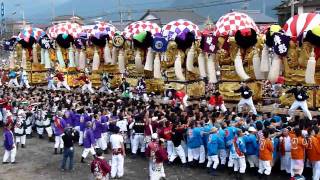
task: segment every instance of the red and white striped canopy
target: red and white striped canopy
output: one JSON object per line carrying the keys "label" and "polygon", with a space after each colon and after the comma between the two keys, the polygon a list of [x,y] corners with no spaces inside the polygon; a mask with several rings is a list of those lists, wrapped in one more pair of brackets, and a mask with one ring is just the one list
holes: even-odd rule
{"label": "red and white striped canopy", "polygon": [[291,36],[293,40],[294,39],[297,39],[298,37],[303,35],[303,34],[309,30],[312,30],[315,26],[320,25],[320,14],[312,13],[304,13],[302,14],[293,16],[287,21],[283,28],[287,36]]}
{"label": "red and white striped canopy", "polygon": [[194,33],[196,39],[200,39],[201,37],[201,33],[198,26],[192,22],[184,19],[180,19],[175,21],[170,22],[164,26],[163,25],[162,32],[162,36],[166,38],[168,40],[173,40],[179,35],[182,33],[190,32]]}
{"label": "red and white striped canopy", "polygon": [[254,29],[257,33],[258,34],[259,33],[259,29],[251,17],[250,18],[247,14],[239,12],[231,12],[219,18],[219,19],[216,24],[216,28],[215,35],[218,36],[234,36],[237,31],[240,30],[248,28],[250,28]]}
{"label": "red and white striped canopy", "polygon": [[160,26],[155,23],[148,21],[138,21],[130,24],[125,28],[122,34],[124,35],[126,39],[131,39],[133,35],[135,35],[145,31],[149,31],[152,35],[154,35],[158,33],[160,33],[161,29]]}
{"label": "red and white striped canopy", "polygon": [[68,34],[74,37],[74,38],[78,38],[80,33],[82,32],[82,28],[79,24],[75,23],[74,23],[66,22],[68,23],[63,23],[55,25],[49,28],[48,27],[47,34],[48,34],[50,38],[55,38],[60,34]]}

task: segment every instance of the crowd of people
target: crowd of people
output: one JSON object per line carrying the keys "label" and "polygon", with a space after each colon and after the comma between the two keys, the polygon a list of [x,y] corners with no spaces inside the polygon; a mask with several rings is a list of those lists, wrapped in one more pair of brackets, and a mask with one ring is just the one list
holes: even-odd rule
{"label": "crowd of people", "polygon": [[[76,80],[85,82],[81,92],[71,91],[62,74],[48,75],[48,88],[39,88],[22,85],[14,86],[15,82],[8,85],[2,85],[0,89],[0,121],[4,127],[4,149],[3,164],[16,162],[15,158],[18,148],[28,148],[27,139],[37,133],[40,139],[47,137],[49,141],[55,142],[52,150],[54,154],[63,154],[61,170],[66,170],[66,164],[69,164],[68,170],[73,170],[74,144],[79,144],[83,149],[80,161],[85,163],[90,153],[94,159],[91,164],[91,170],[96,179],[119,178],[124,177],[124,160],[127,153],[133,159],[140,155],[146,157],[149,161],[149,176],[151,180],[158,180],[166,177],[164,165],[173,165],[180,164],[184,167],[197,167],[206,168],[209,174],[215,176],[222,172],[228,171],[237,180],[245,179],[245,173],[249,173],[260,178],[268,179],[272,171],[282,172],[292,179],[303,178],[303,172],[312,169],[312,180],[320,180],[320,135],[319,130],[320,120],[318,116],[312,117],[306,104],[308,97],[301,84],[287,92],[294,94],[296,100],[293,104],[288,115],[257,112],[252,99],[253,93],[245,83],[238,89],[233,90],[241,94],[241,99],[237,108],[226,108],[222,95],[218,92],[211,93],[202,101],[188,101],[188,95],[169,87],[162,96],[147,95],[144,79],[139,79],[135,93],[133,93],[131,86],[124,78],[117,90],[112,91],[108,84],[108,76],[104,75],[105,81],[99,91],[93,90],[89,77],[84,74]],[[66,91],[60,91],[60,84],[57,89],[51,81],[53,77],[57,78],[61,85],[65,86]],[[306,117],[295,116],[294,112],[299,107],[303,108]],[[103,153],[112,153],[111,165],[103,158]],[[251,110],[247,112],[242,109],[247,105]]]}

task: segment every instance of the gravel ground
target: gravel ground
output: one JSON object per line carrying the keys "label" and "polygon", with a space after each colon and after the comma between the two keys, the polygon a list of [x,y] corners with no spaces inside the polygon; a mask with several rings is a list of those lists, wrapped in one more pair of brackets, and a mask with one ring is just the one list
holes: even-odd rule
{"label": "gravel ground", "polygon": [[[63,172],[59,171],[59,167],[62,157],[61,155],[53,155],[53,143],[49,143],[46,139],[38,139],[36,136],[31,139],[27,139],[26,149],[18,148],[16,160],[18,164],[5,164],[7,165],[0,164],[0,180],[91,180],[92,178],[89,168],[89,163],[84,164],[80,163],[82,148],[77,146],[75,149],[76,154],[75,157],[74,171],[70,172],[69,171]],[[233,180],[232,176],[226,172],[218,172],[218,176],[211,176],[207,174],[205,169],[201,168],[183,168],[177,165],[169,166],[165,165],[165,171],[167,176],[167,180],[220,180]],[[125,158],[125,174],[122,180],[147,180],[148,172],[147,168],[148,162],[144,158],[138,157],[133,159],[129,156]],[[275,174],[269,179],[276,180],[283,180],[288,178]],[[246,174],[244,180],[250,180],[257,179],[259,178],[249,175],[251,174]],[[107,154],[105,156],[108,161],[111,157],[111,155]],[[87,162],[91,162],[92,157],[87,158]],[[1,156],[4,154],[2,147],[0,151]],[[1,135],[1,145],[3,140]],[[0,132],[2,135],[2,129]]]}

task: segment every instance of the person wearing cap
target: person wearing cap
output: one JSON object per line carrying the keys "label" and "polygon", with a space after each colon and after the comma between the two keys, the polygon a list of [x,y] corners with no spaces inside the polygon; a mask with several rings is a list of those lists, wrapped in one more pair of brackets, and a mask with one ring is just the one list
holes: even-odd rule
{"label": "person wearing cap", "polygon": [[89,78],[88,75],[89,74],[83,73],[82,72],[81,76],[75,79],[77,83],[77,81],[82,81],[83,83],[83,85],[81,89],[81,92],[84,93],[88,91],[91,93],[94,93],[94,91],[92,87],[92,83]]}
{"label": "person wearing cap", "polygon": [[215,127],[213,127],[210,132],[210,134],[208,138],[207,147],[207,157],[208,161],[207,166],[208,172],[212,174],[213,175],[215,175],[215,171],[217,168],[219,164],[218,149],[219,144],[223,141],[219,136],[218,131],[219,130]]}
{"label": "person wearing cap", "polygon": [[279,140],[280,142],[280,149],[281,161],[280,170],[282,170],[286,171],[287,174],[290,174],[291,172],[291,139],[293,136],[294,135],[288,132],[290,131],[286,128],[285,127],[282,131],[282,134]]}
{"label": "person wearing cap", "polygon": [[274,150],[273,144],[270,138],[269,137],[269,131],[270,130],[267,129],[263,130],[263,136],[264,138],[260,140],[259,153],[259,168],[258,173],[262,176],[266,177],[267,178],[271,173],[272,165],[272,161],[273,159],[272,154]]}
{"label": "person wearing cap", "polygon": [[61,86],[64,86],[69,92],[71,89],[68,84],[63,72],[59,72],[58,70],[55,76],[57,79],[58,80],[57,85],[57,90],[60,90]]}
{"label": "person wearing cap", "polygon": [[11,130],[13,126],[13,123],[11,122],[7,122],[4,129],[3,134],[4,146],[5,150],[2,163],[5,164],[9,163],[8,162],[9,157],[10,157],[10,161],[13,165],[15,163],[16,151],[17,151],[14,138],[13,132]]}
{"label": "person wearing cap", "polygon": [[110,137],[110,141],[112,150],[112,157],[111,174],[111,178],[117,178],[115,177],[122,178],[124,174],[124,158],[126,155],[124,143],[124,140],[121,134],[120,133],[120,128],[116,126],[113,133]]}
{"label": "person wearing cap", "polygon": [[242,109],[244,105],[248,105],[255,115],[257,114],[257,112],[253,102],[252,95],[253,95],[252,91],[246,83],[242,83],[240,88],[234,91],[236,93],[240,93],[241,97],[241,98],[238,104],[238,111],[239,113],[242,112]]}
{"label": "person wearing cap", "polygon": [[91,172],[96,180],[107,180],[109,179],[109,175],[111,171],[111,167],[110,166],[103,156],[103,150],[102,150],[98,148],[96,151],[96,156],[93,161],[92,161],[90,166],[91,168]]}
{"label": "person wearing cap", "polygon": [[61,119],[62,114],[60,111],[54,118],[53,128],[54,130],[55,139],[54,150],[54,154],[58,154],[57,153],[58,148],[60,148],[60,153],[61,155],[64,147],[64,144],[62,138],[63,132],[64,134],[64,130],[67,126],[66,127],[66,123],[62,117]]}
{"label": "person wearing cap", "polygon": [[153,133],[151,136],[151,140],[147,145],[145,154],[149,159],[149,167],[148,165],[149,172],[149,176],[151,177],[153,169],[152,171],[152,169],[154,165],[155,161],[155,153],[158,148],[159,144],[158,135],[157,133]]}
{"label": "person wearing cap", "polygon": [[289,110],[289,114],[292,118],[294,115],[295,110],[299,108],[300,107],[303,111],[305,115],[310,120],[312,120],[312,116],[308,108],[307,101],[307,99],[310,97],[307,95],[307,91],[306,91],[301,83],[298,83],[297,86],[287,91],[282,95],[288,94],[293,94],[295,98],[295,100],[291,106]]}
{"label": "person wearing cap", "polygon": [[299,128],[295,128],[294,131],[294,135],[292,139],[291,137],[291,177],[293,177],[296,175],[302,175],[304,168],[305,150],[308,144],[306,140],[302,135],[301,131]]}
{"label": "person wearing cap", "polygon": [[237,133],[237,134],[232,141],[232,144],[230,150],[230,157],[228,157],[233,159],[233,165],[234,169],[233,169],[237,180],[242,180],[243,178],[243,176],[246,170],[246,162],[245,157],[246,149],[245,142],[243,137],[244,135],[242,130],[238,128]]}
{"label": "person wearing cap", "polygon": [[92,129],[92,123],[93,122],[89,121],[87,122],[86,123],[86,128],[84,132],[83,143],[84,150],[83,151],[81,158],[81,163],[85,163],[84,159],[86,158],[89,153],[91,153],[95,158],[96,153],[94,148],[96,145],[95,139],[94,136]]}
{"label": "person wearing cap", "polygon": [[249,134],[244,136],[244,139],[246,147],[246,157],[250,167],[250,169],[252,173],[255,172],[254,168],[258,168],[258,151],[259,147],[257,138],[256,133],[257,132],[255,128],[252,126],[251,125],[248,129]]}
{"label": "person wearing cap", "polygon": [[224,113],[224,112],[228,111],[227,110],[224,103],[223,98],[223,96],[219,93],[221,92],[216,91],[213,96],[211,96],[209,101],[208,108],[208,109],[212,111],[213,109],[220,110]]}

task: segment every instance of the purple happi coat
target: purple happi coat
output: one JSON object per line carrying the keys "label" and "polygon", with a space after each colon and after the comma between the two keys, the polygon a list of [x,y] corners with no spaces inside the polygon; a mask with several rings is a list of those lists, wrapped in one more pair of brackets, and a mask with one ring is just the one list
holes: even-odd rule
{"label": "purple happi coat", "polygon": [[14,143],[14,137],[12,131],[9,129],[5,128],[3,133],[4,145],[5,150],[9,150],[8,151],[12,150]]}
{"label": "purple happi coat", "polygon": [[86,128],[84,132],[84,136],[83,143],[84,148],[88,148],[92,147],[95,143],[95,140],[93,132],[91,128]]}
{"label": "purple happi coat", "polygon": [[64,119],[60,118],[57,116],[55,116],[54,119],[53,127],[55,136],[59,136],[63,134],[67,124],[66,123]]}

